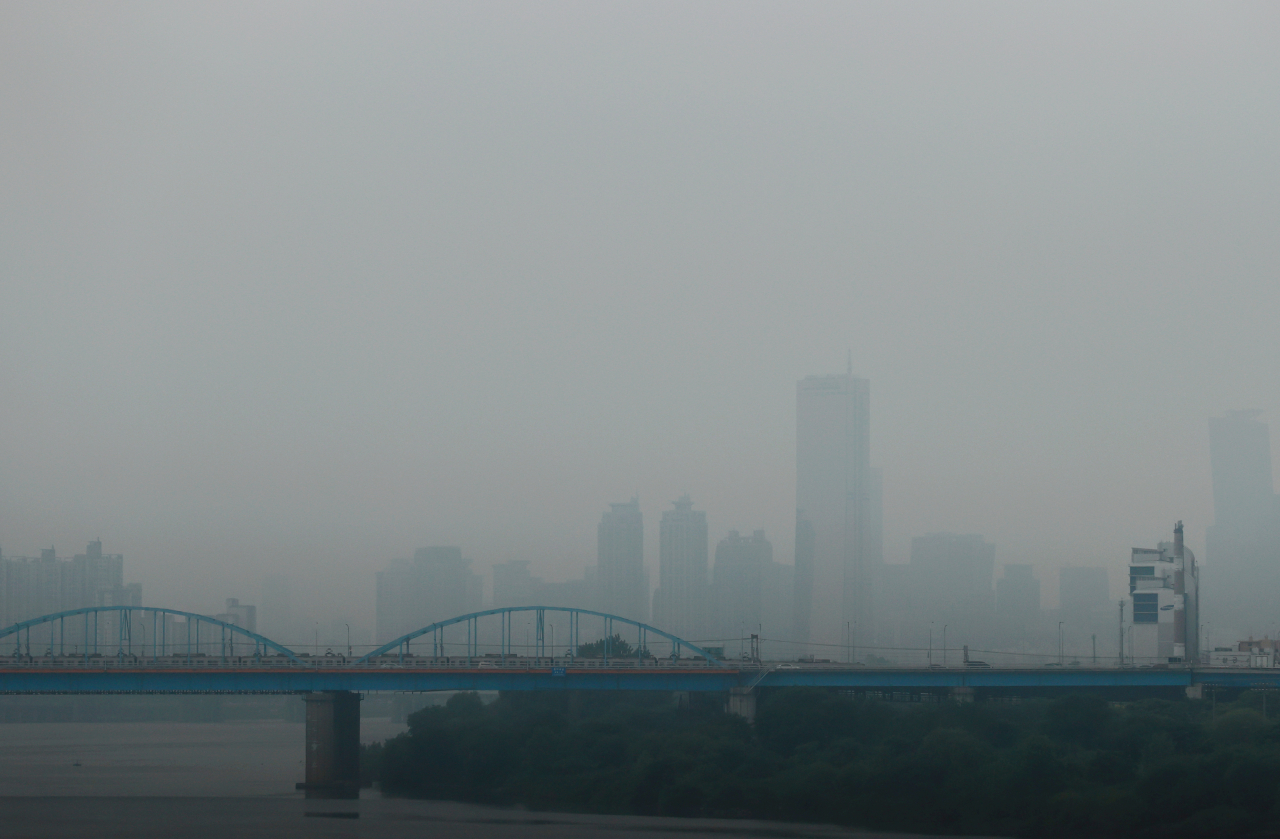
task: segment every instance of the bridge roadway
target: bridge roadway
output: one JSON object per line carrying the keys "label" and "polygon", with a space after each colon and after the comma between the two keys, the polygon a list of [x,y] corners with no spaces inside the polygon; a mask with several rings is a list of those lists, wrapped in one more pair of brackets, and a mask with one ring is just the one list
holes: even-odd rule
{"label": "bridge roadway", "polygon": [[406,658],[401,661],[357,663],[329,657],[296,664],[279,657],[216,659],[85,658],[71,656],[0,660],[0,694],[89,694],[134,693],[179,694],[369,692],[577,690],[634,690],[712,692],[798,686],[894,692],[945,692],[953,689],[1050,692],[1117,688],[1166,693],[1180,688],[1195,696],[1204,688],[1280,688],[1280,669],[1190,668],[1122,668],[1052,667],[1001,668],[947,667],[908,668],[772,662],[709,666],[705,661],[540,659],[518,657],[465,659]]}

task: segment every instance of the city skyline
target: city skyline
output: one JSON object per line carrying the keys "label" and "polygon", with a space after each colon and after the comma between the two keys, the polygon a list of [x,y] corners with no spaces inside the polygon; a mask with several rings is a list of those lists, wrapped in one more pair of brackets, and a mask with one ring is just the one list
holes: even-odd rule
{"label": "city skyline", "polygon": [[[383,641],[458,604],[503,606],[542,603],[595,608],[643,620],[644,599],[652,594],[650,621],[690,638],[734,638],[726,616],[742,605],[726,606],[725,592],[763,592],[762,568],[773,568],[769,631],[763,630],[763,605],[753,607],[762,637],[803,646],[806,636],[790,610],[791,626],[779,617],[779,600],[798,605],[800,573],[791,565],[773,563],[773,548],[758,528],[748,543],[731,528],[717,543],[716,558],[722,573],[713,577],[709,549],[713,535],[719,535],[686,493],[662,513],[659,526],[659,566],[651,584],[643,559],[644,517],[639,498],[611,504],[598,523],[596,563],[582,568],[580,579],[546,583],[537,564],[525,558],[477,566],[460,546],[417,548],[414,560],[393,560],[377,573],[377,628],[369,634]],[[923,624],[951,621],[957,630],[983,638],[1010,639],[1008,618],[1027,607],[1002,606],[1003,586],[1018,577],[1020,587],[1033,586],[1038,605],[1044,568],[1037,578],[1031,564],[995,559],[996,546],[974,535],[934,533],[914,537],[910,563],[874,564],[892,575],[869,574],[878,608],[898,616],[898,623],[863,619],[859,635],[864,645],[921,644],[921,640],[903,634],[905,618],[916,635]],[[1250,547],[1241,558],[1223,553],[1238,544],[1241,529],[1259,538],[1274,536],[1276,524],[1265,501],[1276,501],[1264,469],[1269,450],[1269,427],[1254,412],[1230,413],[1208,420],[1208,437],[1215,459],[1214,492],[1222,499],[1215,540],[1224,545],[1219,583],[1232,580],[1230,558],[1264,563],[1275,559]],[[1070,619],[1074,632],[1103,630],[1110,625],[1109,588],[1118,563],[1104,561],[1101,566],[1077,564],[1058,567],[1061,584],[1056,612]],[[100,540],[73,560],[57,558],[54,548],[42,549],[39,560],[4,554],[5,586],[5,597],[31,598],[21,582],[45,565],[52,569],[99,561],[113,561],[114,590],[122,592],[122,555],[103,556]],[[308,634],[297,624],[290,626],[290,583],[286,576],[268,572],[260,582],[265,622],[298,637]],[[801,379],[797,393],[815,385],[843,400],[836,416],[867,407],[868,382],[847,375]],[[1257,626],[1242,608],[1237,622],[1222,620],[1211,596],[1207,613],[1225,637],[1265,634],[1269,626]],[[734,571],[721,560],[723,551],[750,556],[747,544],[766,545],[768,560],[757,571]],[[61,604],[84,605],[80,594],[67,599],[65,583],[39,590],[51,612]],[[356,617],[357,636],[364,638],[368,604],[347,604]],[[128,601],[112,594],[106,602],[141,603],[141,586],[134,582]],[[330,644],[339,627],[352,625],[331,618],[324,631]],[[228,605],[242,599],[257,601],[256,591],[236,590]],[[445,578],[423,572],[437,564],[449,574],[443,591],[438,584]],[[837,416],[837,440],[843,436],[848,417]],[[23,618],[35,616],[38,605],[18,609]],[[867,428],[869,416],[858,416],[853,425]],[[832,440],[817,438],[816,455]],[[801,395],[796,408],[801,417],[807,409]],[[625,577],[641,580],[639,585],[618,584]],[[899,600],[906,589],[914,592],[906,605]],[[743,583],[743,573],[756,575],[754,583]],[[812,638],[821,648],[834,640]],[[785,585],[776,574],[787,571]],[[850,386],[862,389],[861,401]],[[997,582],[995,569],[1004,568]]]}
{"label": "city skyline", "polygon": [[[1259,419],[1260,411],[1227,411],[1225,416],[1209,418],[1209,448],[1215,449],[1218,464],[1213,483],[1214,492],[1220,496],[1216,521],[1204,527],[1211,534],[1216,530],[1240,531],[1242,515],[1258,533],[1254,539],[1274,538],[1278,520],[1274,514],[1280,511],[1280,497],[1273,492],[1266,466],[1270,453],[1268,424]],[[646,584],[651,595],[658,585],[658,563],[650,560],[653,552],[645,553],[643,511],[638,494],[628,502],[612,503],[597,526],[596,557],[584,566],[568,566],[569,575],[552,573],[552,578],[568,576],[567,582],[580,577],[584,571],[599,572],[605,549],[604,533],[607,523],[622,514],[633,518],[630,553],[631,573],[643,575],[647,580],[639,587],[620,585],[620,590],[643,590]],[[877,503],[882,503],[879,490],[880,469],[871,469],[869,473]],[[1035,568],[1089,567],[1078,561],[1063,565],[1031,563]],[[494,564],[511,561],[517,557],[505,556],[489,561],[479,561],[477,567],[486,568]],[[717,538],[738,528],[727,525],[718,530],[712,527],[708,533]],[[800,382],[823,382],[848,378],[844,376],[810,377]],[[1017,564],[1016,557],[1002,557],[998,565]],[[902,565],[902,559],[885,558],[887,564]],[[4,556],[21,558],[27,554],[8,551]],[[636,605],[634,613],[648,612],[648,608]],[[537,571],[546,572],[545,564],[535,562]],[[1110,576],[1109,585],[1116,589],[1115,577]],[[1252,561],[1259,561],[1256,550],[1252,550]],[[794,564],[794,555],[787,557],[784,551],[781,555]],[[370,562],[385,562],[383,558],[373,557]],[[470,548],[469,559],[475,561],[474,550]],[[268,569],[265,577],[278,576]],[[39,551],[50,556],[51,548]],[[1243,478],[1233,478],[1243,470]],[[636,594],[637,603],[645,599]],[[629,610],[618,608],[620,614]]]}

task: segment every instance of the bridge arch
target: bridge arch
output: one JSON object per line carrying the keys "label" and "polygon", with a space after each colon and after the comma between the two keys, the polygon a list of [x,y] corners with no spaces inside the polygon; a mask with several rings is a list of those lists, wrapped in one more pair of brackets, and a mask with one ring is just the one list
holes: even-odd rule
{"label": "bridge arch", "polygon": [[[26,635],[26,655],[31,655],[31,629],[43,625],[49,625],[48,642],[50,651],[57,645],[60,655],[66,655],[67,629],[70,620],[74,646],[83,647],[83,654],[87,659],[91,645],[97,654],[101,635],[99,618],[106,616],[107,633],[115,632],[116,655],[133,655],[135,615],[142,615],[142,637],[138,643],[142,655],[146,656],[150,646],[152,659],[159,655],[199,653],[201,645],[217,643],[223,658],[233,657],[237,636],[254,643],[254,656],[261,656],[265,650],[272,650],[299,664],[304,664],[292,651],[277,642],[238,626],[206,615],[159,607],[121,606],[102,606],[76,609],[41,616],[0,629],[0,641],[12,635],[15,640],[15,655],[22,655],[23,631]],[[169,617],[182,618],[186,628],[185,637],[171,640],[168,636],[170,625]],[[208,636],[203,642],[200,638],[200,628],[203,624],[218,632],[218,638]],[[150,621],[150,637],[146,635],[148,617]],[[77,617],[84,619],[80,626],[75,626]],[[114,627],[109,623],[114,616],[116,621]],[[102,645],[109,648],[110,642]]]}
{"label": "bridge arch", "polygon": [[545,617],[547,612],[569,614],[571,659],[578,648],[580,618],[585,615],[605,619],[605,660],[609,658],[607,647],[612,636],[614,622],[637,628],[638,634],[637,655],[646,649],[646,637],[651,634],[672,642],[672,656],[676,658],[683,647],[704,658],[709,666],[726,667],[724,663],[697,645],[645,623],[599,611],[558,606],[520,606],[498,608],[474,612],[434,623],[404,635],[381,646],[358,659],[356,663],[365,663],[399,648],[405,649],[410,641],[430,633],[433,637],[433,654],[440,655],[443,649],[442,630],[449,626],[466,623],[468,656],[474,648],[478,656],[479,619],[499,615],[502,627],[500,642],[504,655],[511,651],[511,614],[535,612],[536,639],[535,650],[539,657],[546,656]]}

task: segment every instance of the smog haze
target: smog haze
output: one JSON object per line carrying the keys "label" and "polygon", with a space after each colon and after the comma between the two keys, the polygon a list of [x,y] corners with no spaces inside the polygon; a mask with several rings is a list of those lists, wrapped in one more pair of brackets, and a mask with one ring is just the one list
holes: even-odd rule
{"label": "smog haze", "polygon": [[982,534],[997,546],[996,562],[1037,565],[1054,602],[1057,565],[1109,566],[1117,593],[1130,548],[1166,539],[1176,518],[1199,553],[1213,514],[1206,421],[1228,410],[1256,408],[1279,420],[1280,132],[1280,9],[1264,4],[330,4],[6,4],[0,12],[0,213],[0,389],[4,402],[0,540],[6,554],[78,550],[95,537],[125,556],[149,603],[208,612],[230,595],[256,599],[264,573],[318,580],[316,598],[370,617],[374,572],[423,545],[458,545],[481,574],[493,563],[526,558],[547,579],[571,579],[596,561],[597,523],[610,504],[638,496],[645,513],[645,562],[656,583],[659,513],[686,492],[705,513],[713,545],[730,530],[765,529],[782,564],[794,560],[797,379],[851,369],[871,382],[871,464],[883,470],[885,561],[906,562],[912,537],[935,531]]}

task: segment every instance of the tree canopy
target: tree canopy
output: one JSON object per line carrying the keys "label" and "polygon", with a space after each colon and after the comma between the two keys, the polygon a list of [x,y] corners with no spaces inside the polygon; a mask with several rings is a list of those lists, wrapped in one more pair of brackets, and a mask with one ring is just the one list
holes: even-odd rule
{"label": "tree canopy", "polygon": [[466,693],[410,716],[408,733],[366,751],[366,759],[385,793],[572,811],[824,821],[881,830],[1035,836],[1192,836],[1273,835],[1280,827],[1280,724],[1263,717],[1261,695],[1246,692],[1234,702],[1148,700],[1113,704],[1089,694],[1017,703],[898,703],[860,700],[818,689],[784,689],[765,694],[754,726],[724,711],[723,696],[693,694],[687,707],[675,703],[669,693],[505,693],[488,706]]}

